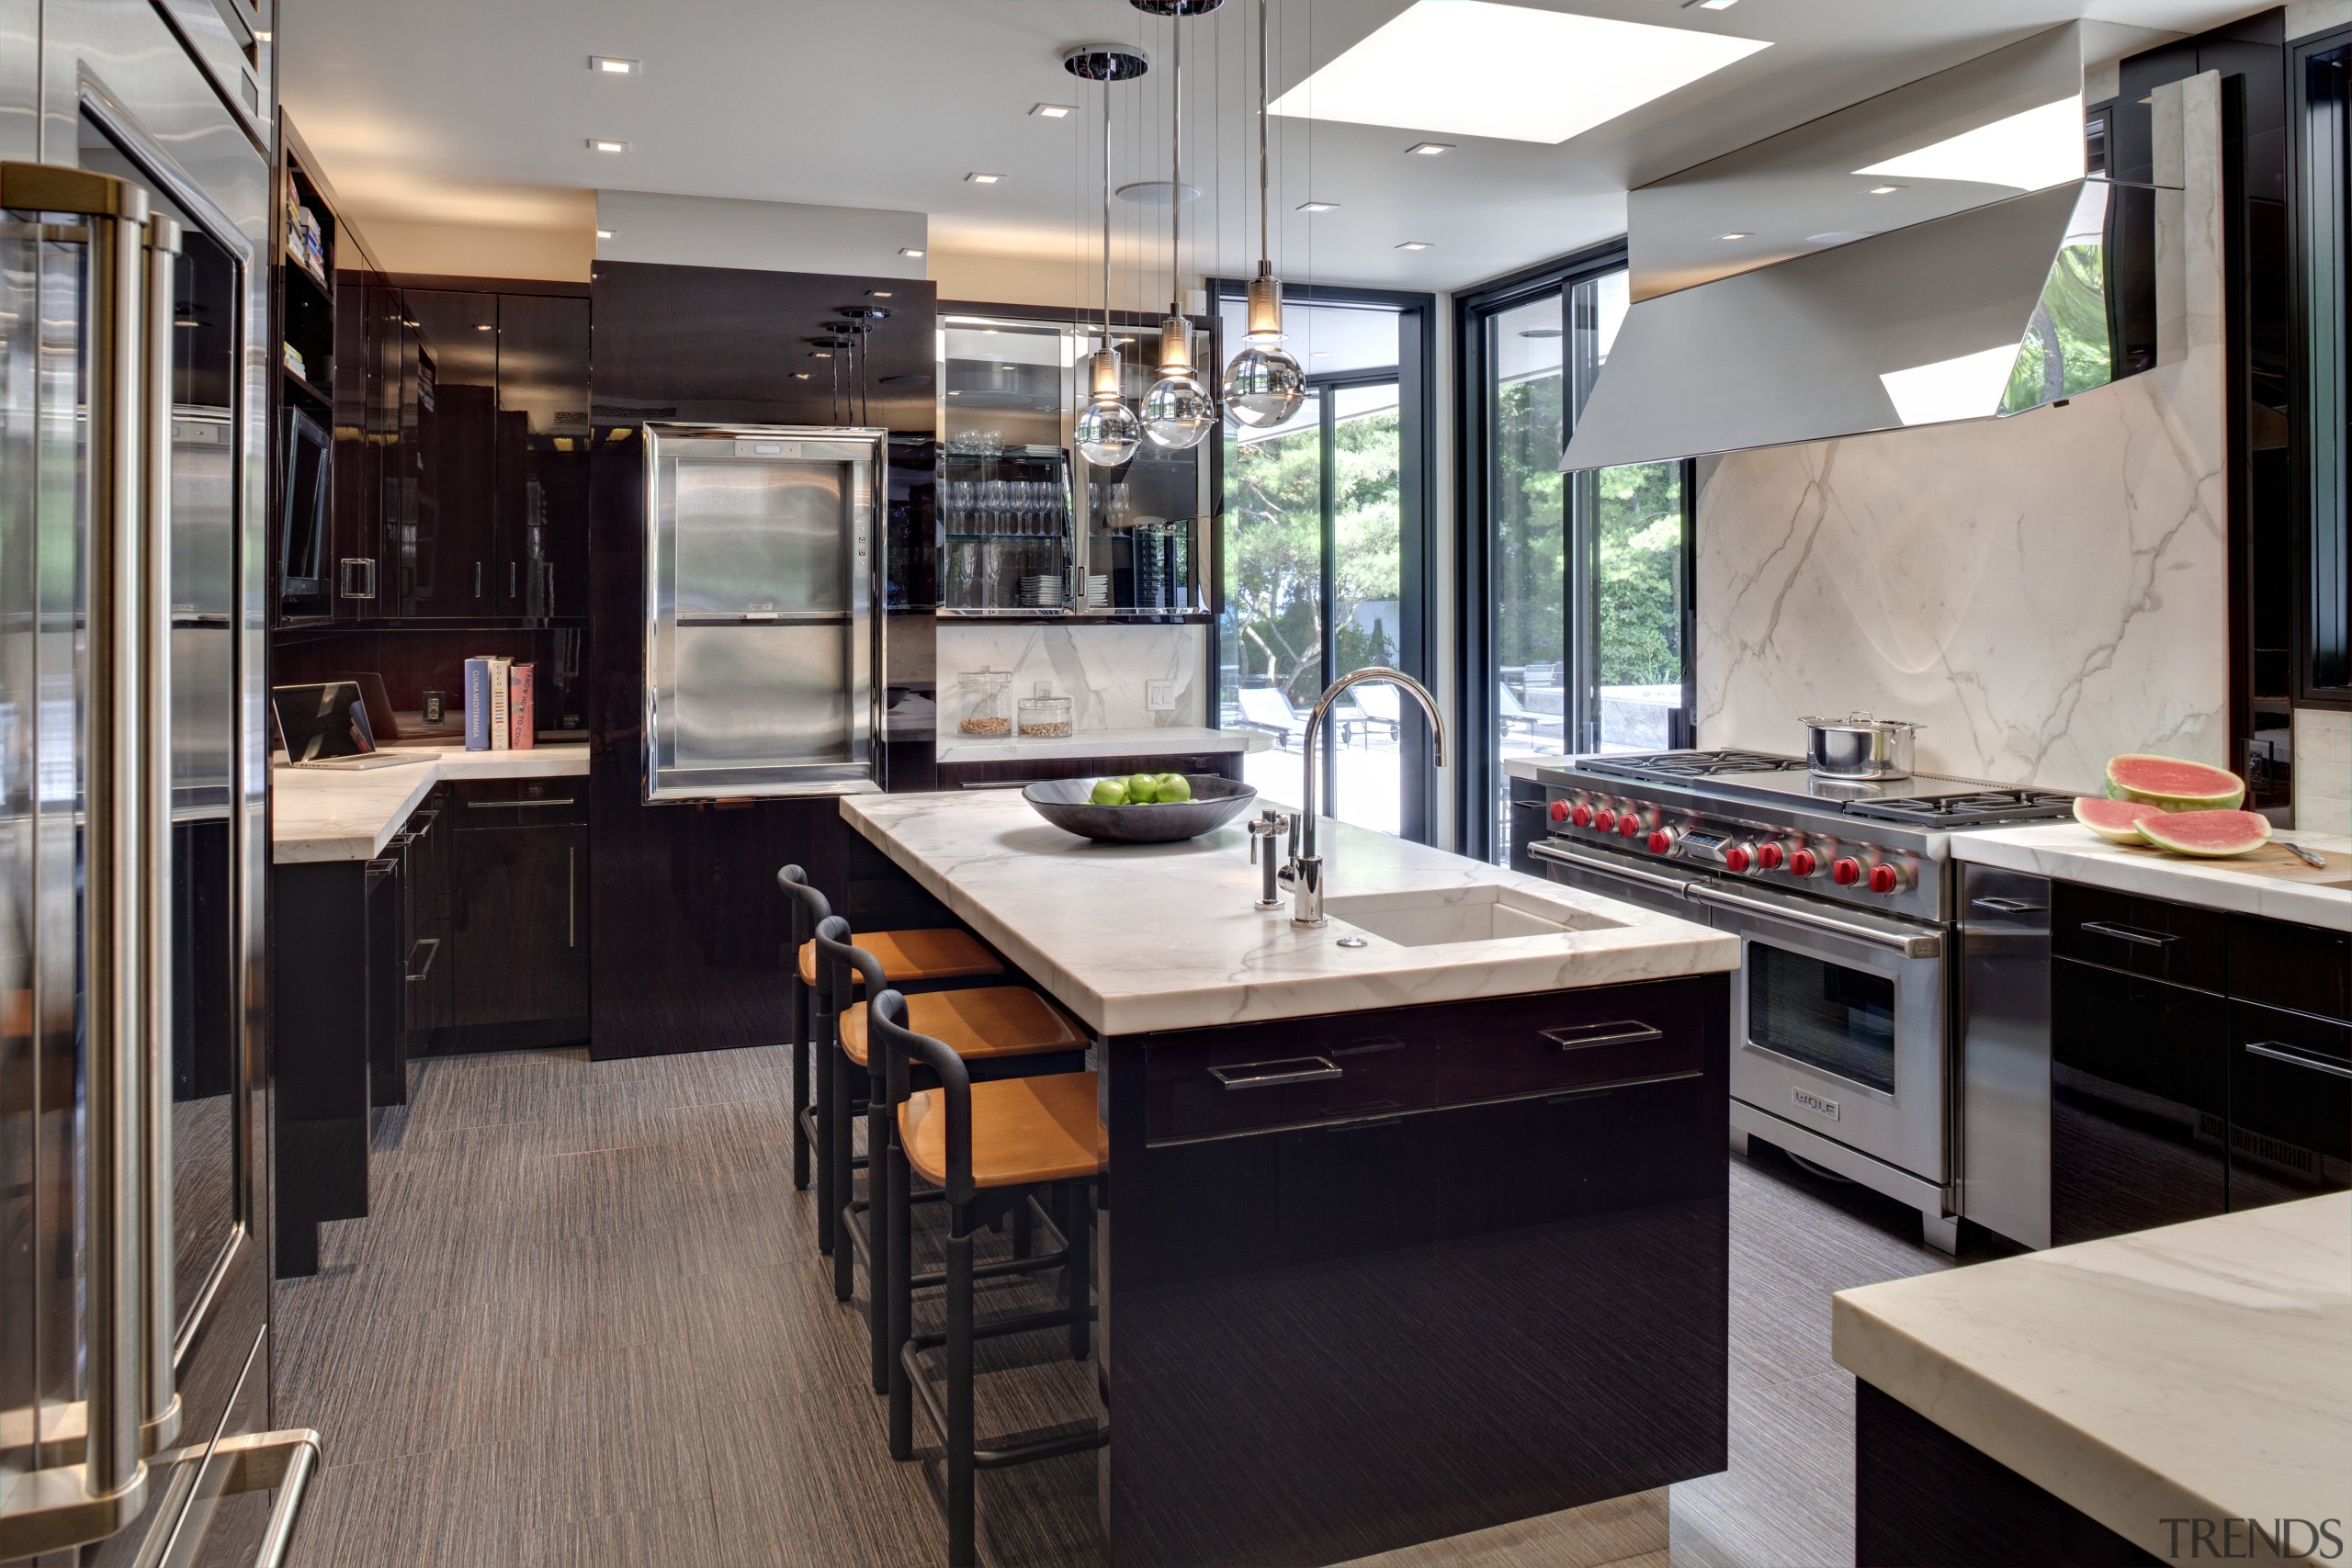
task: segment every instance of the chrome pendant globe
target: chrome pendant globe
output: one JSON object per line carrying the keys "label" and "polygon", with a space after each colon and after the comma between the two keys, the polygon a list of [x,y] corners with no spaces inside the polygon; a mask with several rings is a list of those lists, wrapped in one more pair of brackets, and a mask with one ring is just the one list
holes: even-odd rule
{"label": "chrome pendant globe", "polygon": [[1239,424],[1259,428],[1278,424],[1295,415],[1304,400],[1306,375],[1295,357],[1276,344],[1253,344],[1235,355],[1224,371],[1221,386],[1226,412]]}
{"label": "chrome pendant globe", "polygon": [[1144,438],[1143,425],[1132,410],[1120,400],[1092,401],[1080,412],[1075,427],[1075,444],[1089,465],[1101,468],[1114,468],[1131,461]]}
{"label": "chrome pendant globe", "polygon": [[1198,446],[1216,420],[1216,405],[1204,384],[1187,367],[1162,376],[1148,391],[1143,407],[1142,423],[1147,435],[1156,446],[1171,450],[1184,450]]}

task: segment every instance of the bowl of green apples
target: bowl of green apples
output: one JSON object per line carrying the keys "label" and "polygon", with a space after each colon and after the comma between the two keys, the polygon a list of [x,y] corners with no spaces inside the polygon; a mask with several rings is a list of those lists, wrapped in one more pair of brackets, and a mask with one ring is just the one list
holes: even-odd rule
{"label": "bowl of green apples", "polygon": [[1251,786],[1216,775],[1170,773],[1038,782],[1023,788],[1023,798],[1051,824],[1072,834],[1103,842],[1146,843],[1182,841],[1216,829],[1249,809],[1257,794]]}

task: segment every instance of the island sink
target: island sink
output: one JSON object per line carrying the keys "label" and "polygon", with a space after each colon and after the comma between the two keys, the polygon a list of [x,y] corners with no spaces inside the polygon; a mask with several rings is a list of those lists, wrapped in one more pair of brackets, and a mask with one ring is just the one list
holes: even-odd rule
{"label": "island sink", "polygon": [[1431,947],[1521,938],[1561,935],[1569,931],[1620,929],[1623,924],[1591,911],[1506,885],[1489,884],[1456,889],[1329,897],[1324,905],[1331,919],[1406,947]]}

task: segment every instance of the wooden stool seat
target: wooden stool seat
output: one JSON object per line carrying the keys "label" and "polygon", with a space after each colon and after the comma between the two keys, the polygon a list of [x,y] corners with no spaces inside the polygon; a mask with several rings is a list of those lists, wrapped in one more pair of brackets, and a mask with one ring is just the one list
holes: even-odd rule
{"label": "wooden stool seat", "polygon": [[[970,1085],[972,1180],[981,1190],[1092,1177],[1102,1171],[1104,1132],[1098,1116],[1096,1073],[1080,1072],[978,1082]],[[928,1180],[944,1186],[947,1179],[944,1089],[910,1093],[899,1113],[899,1134],[909,1166]]]}
{"label": "wooden stool seat", "polygon": [[[942,1042],[967,1061],[1085,1049],[1087,1039],[1069,1018],[1038,993],[1023,987],[992,987],[960,990],[920,993],[907,998],[910,1029]],[[858,1066],[868,1066],[866,1004],[859,1001],[846,1010],[839,1018],[839,1036],[844,1055]]]}
{"label": "wooden stool seat", "polygon": [[[945,928],[858,933],[856,942],[881,964],[890,985],[1003,975],[1003,962],[978,939],[959,930]],[[797,956],[802,983],[813,987],[817,984],[815,942],[804,942]]]}

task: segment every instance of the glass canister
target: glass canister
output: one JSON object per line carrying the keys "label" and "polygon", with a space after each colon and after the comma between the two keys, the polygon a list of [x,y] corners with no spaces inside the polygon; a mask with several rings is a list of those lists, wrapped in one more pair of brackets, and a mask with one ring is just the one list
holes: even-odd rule
{"label": "glass canister", "polygon": [[960,709],[959,734],[978,738],[1004,738],[1011,734],[1012,726],[1008,695],[1012,673],[984,669],[960,673],[957,679]]}
{"label": "glass canister", "polygon": [[1017,705],[1019,734],[1023,739],[1066,739],[1073,733],[1073,700],[1066,695],[1055,695],[1049,683],[1038,682],[1033,694],[1020,699]]}

